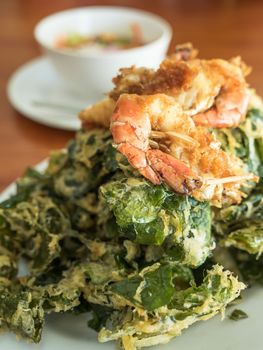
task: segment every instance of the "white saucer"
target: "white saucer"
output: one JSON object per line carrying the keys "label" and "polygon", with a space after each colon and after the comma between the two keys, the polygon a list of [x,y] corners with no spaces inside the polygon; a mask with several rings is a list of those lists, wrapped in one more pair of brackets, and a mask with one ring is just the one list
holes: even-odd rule
{"label": "white saucer", "polygon": [[84,96],[81,96],[63,85],[57,76],[55,71],[46,57],[40,57],[27,63],[14,72],[8,83],[7,90],[8,97],[10,102],[14,108],[25,116],[39,123],[60,129],[75,130],[79,129],[81,124],[78,118],[78,112],[99,99],[99,98],[90,99]]}

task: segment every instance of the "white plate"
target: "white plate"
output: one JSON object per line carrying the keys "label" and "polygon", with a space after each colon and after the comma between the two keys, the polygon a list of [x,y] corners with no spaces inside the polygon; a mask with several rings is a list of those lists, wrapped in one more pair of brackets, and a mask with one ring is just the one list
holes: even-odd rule
{"label": "white plate", "polygon": [[80,122],[78,118],[79,111],[97,101],[100,97],[91,99],[72,91],[64,85],[59,79],[55,71],[46,57],[40,57],[27,63],[14,72],[8,83],[7,92],[9,100],[15,109],[28,118],[42,124],[61,129],[72,130],[76,130],[80,128]]}
{"label": "white plate", "polygon": [[[217,316],[207,321],[194,324],[180,336],[167,344],[145,349],[154,350],[259,350],[263,349],[262,329],[263,321],[263,288],[255,287],[243,293],[244,300],[239,304],[227,310],[226,315],[236,307],[241,309],[247,313],[249,318],[235,322],[230,320],[226,317],[223,321]],[[13,334],[6,334],[0,335],[0,349],[7,350],[102,350],[115,350],[116,346],[114,342],[102,344],[98,343],[96,337],[96,333],[87,327],[87,315],[76,316],[68,314],[54,314],[47,317],[41,343],[36,345],[29,345],[26,341],[22,340],[18,342]],[[0,196],[1,202],[15,192],[15,185],[13,182]],[[41,171],[45,168],[47,161],[43,161],[36,168]]]}

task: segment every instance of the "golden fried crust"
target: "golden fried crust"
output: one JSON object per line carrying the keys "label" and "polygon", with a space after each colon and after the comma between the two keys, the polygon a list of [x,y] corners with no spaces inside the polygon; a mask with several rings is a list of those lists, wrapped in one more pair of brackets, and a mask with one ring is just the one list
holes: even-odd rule
{"label": "golden fried crust", "polygon": [[87,129],[97,127],[109,128],[110,124],[110,118],[113,113],[113,111],[115,107],[115,101],[109,98],[107,98],[93,105],[88,107],[82,111],[80,112],[79,117],[82,122],[82,127],[86,128]]}
{"label": "golden fried crust", "polygon": [[[238,56],[228,61],[219,59],[205,60],[201,60],[196,58],[198,51],[189,43],[176,46],[174,53],[167,57],[161,64],[158,70],[143,68],[137,68],[134,66],[127,68],[121,69],[119,75],[113,79],[115,87],[108,95],[116,101],[122,93],[144,95],[148,95],[162,93],[169,95],[174,96],[189,89],[190,91],[193,86],[194,79],[198,74],[202,74],[206,76],[202,83],[201,87],[195,86],[193,90],[207,90],[205,86],[210,82],[213,98],[215,98],[215,91],[218,92],[227,74],[231,79],[235,77],[239,80],[243,80],[245,83],[244,77],[252,70]],[[207,96],[203,96],[204,101]]]}
{"label": "golden fried crust", "polygon": [[145,88],[154,77],[155,73],[154,70],[145,68],[137,68],[133,66],[129,68],[124,68],[120,69],[120,73],[112,80],[115,86],[115,88],[109,93],[109,97],[110,97],[116,101],[122,93],[138,94],[140,95],[144,93]]}
{"label": "golden fried crust", "polygon": [[252,69],[252,68],[245,63],[240,56],[237,56],[232,58],[228,61],[232,64],[235,65],[235,66],[240,68],[244,76],[245,77],[251,73]]}
{"label": "golden fried crust", "polygon": [[197,74],[197,70],[192,69],[183,61],[176,61],[175,65],[175,58],[172,56],[162,62],[159,69],[155,72],[151,69],[131,67],[132,68],[121,69],[119,75],[112,80],[116,87],[111,91],[109,95],[112,99],[117,100],[121,94],[126,93],[130,94],[147,95],[162,93],[166,93],[169,95],[171,90],[174,92],[178,90],[184,90],[188,88],[190,83]]}
{"label": "golden fried crust", "polygon": [[152,84],[154,89],[158,90],[158,93],[162,92],[162,90],[167,93],[170,89],[174,92],[180,90],[185,90],[189,88],[194,78],[198,73],[198,70],[194,68],[191,68],[183,61],[178,62],[175,64],[173,56],[172,56],[163,61],[157,73],[157,80]]}
{"label": "golden fried crust", "polygon": [[188,43],[181,44],[176,46],[173,54],[172,55],[175,59],[179,60],[183,60],[185,61],[190,60],[196,58],[198,54],[198,50],[194,48],[192,44],[188,42]]}
{"label": "golden fried crust", "polygon": [[126,93],[130,94],[147,95],[160,93],[164,93],[168,94],[181,89],[184,90],[188,88],[191,81],[197,73],[195,70],[189,68],[185,61],[192,60],[198,55],[198,50],[194,49],[191,43],[186,43],[181,45],[177,45],[173,54],[169,56],[161,63],[160,68],[156,71],[145,68],[137,68],[133,66],[129,68],[124,68],[120,70],[120,74],[112,79],[115,87],[110,93],[109,96],[115,100],[117,100],[121,94]]}

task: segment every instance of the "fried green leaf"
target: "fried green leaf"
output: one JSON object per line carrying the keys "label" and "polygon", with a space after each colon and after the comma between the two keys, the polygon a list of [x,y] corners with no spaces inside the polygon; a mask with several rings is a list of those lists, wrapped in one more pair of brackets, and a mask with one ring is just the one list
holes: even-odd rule
{"label": "fried green leaf", "polygon": [[219,140],[221,141],[223,149],[227,151],[229,154],[234,155],[241,159],[246,165],[248,171],[258,174],[258,168],[261,162],[260,155],[260,148],[259,144],[261,144],[262,140],[263,116],[263,112],[257,109],[252,109],[248,111],[245,121],[239,125],[235,128],[219,129],[213,130]]}
{"label": "fried green leaf", "polygon": [[[193,278],[189,269],[181,267],[180,265],[174,264],[162,264],[156,263],[144,269],[137,275],[115,283],[111,287],[111,291],[129,300],[137,305],[139,305],[149,311],[153,310],[168,304],[173,296],[175,289],[176,280],[184,277]],[[191,279],[186,282],[190,283]]]}
{"label": "fried green leaf", "polygon": [[8,329],[23,337],[27,338],[36,343],[40,341],[44,320],[44,311],[42,305],[44,301],[32,292],[28,290],[22,291],[11,291],[7,288],[0,287],[1,298],[0,299],[0,326],[3,330]]}
{"label": "fried green leaf", "polygon": [[107,205],[113,213],[116,220],[117,228],[116,233],[140,244],[160,246],[167,243],[168,248],[177,245],[186,264],[192,266],[198,266],[206,259],[213,247],[213,240],[211,236],[211,216],[209,204],[198,202],[189,197],[178,195],[164,186],[153,186],[145,180],[138,178],[126,178],[119,180],[110,182],[100,188],[101,194]]}
{"label": "fried green leaf", "polygon": [[248,318],[248,316],[244,311],[239,309],[235,309],[235,311],[234,309],[230,315],[229,314],[229,319],[234,320],[232,321],[237,321]]}
{"label": "fried green leaf", "polygon": [[[176,194],[165,185],[155,186],[144,179],[113,146],[110,131],[101,129],[79,130],[75,139],[68,144],[67,149],[52,154],[46,172],[40,173],[31,169],[17,182],[17,194],[0,206],[0,329],[8,329],[35,342],[40,340],[44,315],[55,312],[92,312],[93,319],[88,324],[99,332],[100,341],[119,339],[123,345],[132,344],[133,348],[147,346],[168,341],[197,320],[210,318],[238,296],[244,285],[218,265],[206,272],[212,262],[204,263],[214,249],[214,239],[211,234],[211,208],[207,202],[201,203],[190,197]],[[252,220],[260,219],[260,183],[248,198],[253,204],[242,203],[243,208],[232,208],[232,212],[223,216],[223,210],[216,217],[218,226],[227,228],[224,239],[239,228],[240,218]],[[250,254],[235,248],[230,248],[231,253],[239,270],[249,280],[262,281],[262,258],[251,260]],[[260,156],[260,140],[253,127],[253,135],[240,129],[240,139],[246,147],[238,150],[240,157],[248,162],[248,154],[254,147],[249,138],[255,139],[255,151],[257,155],[249,166],[255,167]],[[27,266],[22,277],[17,277],[17,263],[21,257]],[[249,116],[250,125],[257,123],[258,117]],[[199,279],[195,270],[199,265]],[[240,253],[246,254],[247,261]]]}
{"label": "fried green leaf", "polygon": [[249,221],[245,224],[243,221],[243,225],[248,226],[236,230],[230,233],[225,239],[221,240],[221,244],[227,247],[234,247],[246,251],[250,254],[257,254],[258,258],[262,254],[263,250],[263,222],[255,222]]}
{"label": "fried green leaf", "polygon": [[212,317],[219,312],[224,310],[227,305],[239,295],[241,291],[245,286],[241,283],[228,271],[223,271],[222,267],[215,265],[207,274],[200,286],[193,286],[183,290],[175,291],[171,301],[167,307],[162,307],[154,311],[148,312],[127,309],[125,315],[120,312],[113,313],[109,321],[107,322],[105,327],[100,330],[99,335],[99,341],[103,342],[115,339],[120,339],[123,345],[129,344],[135,348],[139,348],[164,343],[181,334],[182,330],[199,320],[206,320]]}

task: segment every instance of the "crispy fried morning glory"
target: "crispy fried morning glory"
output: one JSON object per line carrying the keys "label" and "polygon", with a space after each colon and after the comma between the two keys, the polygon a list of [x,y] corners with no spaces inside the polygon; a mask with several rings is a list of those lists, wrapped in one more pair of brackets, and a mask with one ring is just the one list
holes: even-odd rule
{"label": "crispy fried morning glory", "polygon": [[209,204],[205,202],[199,202],[190,197],[177,194],[162,185],[154,186],[147,181],[141,178],[130,177],[110,182],[100,187],[101,194],[106,204],[113,213],[116,221],[116,230],[119,236],[126,237],[131,240],[140,244],[158,246],[164,245],[172,258],[174,248],[180,252],[179,256],[186,265],[193,266],[197,266],[203,263],[213,248],[213,239],[211,235],[211,213]]}
{"label": "crispy fried morning glory", "polygon": [[34,342],[38,342],[40,341],[44,320],[43,299],[39,298],[38,294],[26,289],[24,290],[18,288],[18,290],[7,287],[9,286],[4,287],[1,283],[0,290],[0,329],[3,330],[7,329],[12,331],[18,335],[29,339]]}
{"label": "crispy fried morning glory", "polygon": [[157,263],[143,269],[139,274],[122,280],[111,285],[111,291],[131,301],[132,303],[149,311],[153,310],[170,303],[174,295],[175,289],[181,289],[182,286],[186,285],[190,286],[190,283],[194,282],[193,276],[190,269],[179,264],[175,263],[165,263],[163,264]]}
{"label": "crispy fried morning glory", "polygon": [[[45,315],[55,312],[92,312],[93,318],[88,324],[99,332],[99,341],[118,339],[127,350],[166,342],[196,321],[208,319],[225,308],[227,304],[237,297],[244,286],[228,271],[217,265],[197,280],[196,267],[205,271],[204,263],[214,249],[214,239],[211,234],[211,209],[208,203],[195,201],[192,197],[177,195],[165,186],[154,186],[141,177],[113,147],[110,131],[101,129],[79,130],[74,140],[69,143],[67,149],[52,154],[46,171],[42,173],[30,168],[18,182],[16,194],[0,205],[0,330],[9,330],[34,342],[40,341]],[[214,229],[220,227],[221,239],[233,238],[235,230],[240,230],[239,220],[258,220],[261,216],[260,183],[240,205],[222,209],[215,214]],[[233,244],[231,249],[225,248],[233,258],[246,281],[262,281],[262,257],[252,259],[250,254]],[[257,166],[261,147],[260,138],[256,137],[255,147],[239,130],[246,150],[243,154],[239,148],[240,157],[248,159],[254,149],[257,154],[250,166]],[[242,245],[258,250],[251,238],[243,235]],[[19,262],[22,257],[28,269],[18,275]]]}
{"label": "crispy fried morning glory", "polygon": [[234,155],[240,158],[247,166],[247,170],[252,172],[258,175],[258,169],[262,161],[262,146],[263,138],[262,134],[263,124],[263,112],[257,109],[251,109],[247,114],[246,118],[244,122],[240,124],[236,128],[216,129],[213,130],[217,137],[221,142],[223,147],[229,154]]}
{"label": "crispy fried morning glory", "polygon": [[[125,349],[134,349],[168,342],[172,338],[180,335],[183,329],[200,320],[206,320],[212,317],[219,312],[223,312],[225,308],[230,302],[236,298],[245,287],[245,285],[237,280],[229,271],[224,271],[221,266],[215,265],[206,275],[201,285],[197,286],[193,285],[185,289],[177,291],[175,289],[165,296],[169,302],[164,306],[155,305],[158,307],[150,312],[140,307],[132,309],[127,302],[127,308],[125,312],[119,311],[113,312],[109,320],[99,333],[99,341],[103,342],[120,339]],[[139,301],[144,302],[142,297],[144,290],[151,299],[150,291],[146,281],[144,283],[140,283],[136,290],[133,284],[131,286],[131,291],[127,291],[128,299],[132,293]]]}
{"label": "crispy fried morning glory", "polygon": [[262,221],[258,222],[252,221],[243,222],[243,228],[238,229],[233,231],[229,233],[225,239],[221,240],[221,244],[226,247],[234,247],[246,251],[250,254],[256,254],[258,258],[263,252],[263,225]]}

